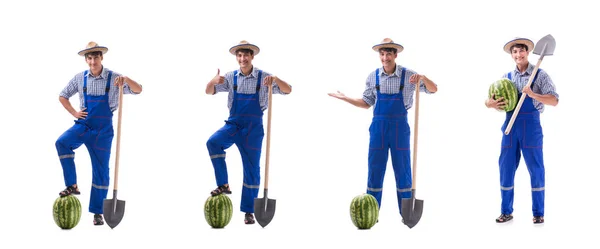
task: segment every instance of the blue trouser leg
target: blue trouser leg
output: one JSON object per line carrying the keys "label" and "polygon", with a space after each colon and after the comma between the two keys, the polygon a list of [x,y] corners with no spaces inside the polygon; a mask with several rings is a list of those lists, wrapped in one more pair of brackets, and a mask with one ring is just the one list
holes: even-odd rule
{"label": "blue trouser leg", "polygon": [[114,134],[112,130],[107,131],[103,131],[89,139],[85,144],[88,150],[92,164],[92,173],[93,171],[91,193],[89,207],[89,212],[97,214],[103,214],[103,201],[106,199],[110,181],[110,176],[109,163],[111,152],[111,147]]}
{"label": "blue trouser leg", "polygon": [[545,171],[543,162],[542,149],[532,149],[523,149],[523,156],[527,166],[530,176],[531,180],[532,196],[532,211],[534,216],[544,216],[545,179]]}
{"label": "blue trouser leg", "polygon": [[247,127],[242,130],[242,134],[236,142],[236,144],[241,154],[243,165],[243,181],[240,211],[248,213],[254,213],[254,199],[257,198],[260,186],[260,162],[262,143],[264,135],[264,132],[262,124],[255,122],[250,122]]}
{"label": "blue trouser leg", "polygon": [[513,129],[509,135],[503,135],[502,141],[501,152],[499,159],[500,180],[502,201],[501,206],[501,214],[512,214],[513,210],[514,190],[514,183],[515,173],[519,164],[521,154],[517,134],[517,129]]}
{"label": "blue trouser leg", "polygon": [[63,133],[57,140],[55,144],[63,171],[65,186],[70,186],[77,183],[77,178],[75,165],[74,160],[75,153],[74,150],[80,147],[83,143],[87,136],[85,126],[77,123]]}
{"label": "blue trouser leg", "polygon": [[525,125],[525,132],[523,142],[523,157],[527,166],[530,176],[532,192],[532,211],[534,216],[544,216],[545,179],[545,173],[543,157],[543,134],[539,119],[528,120],[528,121]]}
{"label": "blue trouser leg", "polygon": [[212,164],[214,168],[215,175],[217,186],[220,186],[224,184],[228,184],[228,177],[227,168],[225,160],[226,153],[225,150],[232,146],[234,142],[234,139],[237,134],[238,130],[236,125],[229,123],[227,123],[212,135],[208,140],[206,144]]}
{"label": "blue trouser leg", "polygon": [[368,174],[367,193],[374,196],[378,202],[379,206],[381,206],[383,184],[389,152],[389,147],[387,141],[385,130],[385,123],[382,121],[374,121],[370,127],[370,138],[368,158]]}
{"label": "blue trouser leg", "polygon": [[410,149],[410,128],[408,127],[408,123],[401,122],[397,122],[395,129],[393,126],[394,136],[390,141],[392,149],[391,152],[391,158],[395,176],[397,197],[399,209],[401,213],[402,207],[401,209],[402,198],[411,198],[412,179]]}

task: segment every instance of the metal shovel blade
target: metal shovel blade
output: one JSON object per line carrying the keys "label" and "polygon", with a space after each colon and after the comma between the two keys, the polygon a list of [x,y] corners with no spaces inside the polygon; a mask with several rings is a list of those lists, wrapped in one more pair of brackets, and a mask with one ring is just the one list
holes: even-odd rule
{"label": "metal shovel blade", "polygon": [[548,56],[553,55],[554,49],[555,51],[556,42],[552,35],[546,35],[538,41],[533,51],[533,53],[541,56]]}
{"label": "metal shovel blade", "polygon": [[254,208],[256,220],[263,228],[269,224],[272,220],[274,216],[275,212],[276,204],[276,199],[267,199],[267,191],[265,188],[264,193],[265,193],[264,198],[255,198],[254,203]]}
{"label": "metal shovel blade", "polygon": [[402,216],[404,224],[408,226],[409,228],[413,228],[420,220],[423,212],[423,205],[424,201],[415,198],[414,191],[411,198],[402,199],[401,206]]}
{"label": "metal shovel blade", "polygon": [[114,190],[113,199],[105,199],[103,205],[103,209],[104,217],[105,221],[109,227],[113,228],[117,226],[121,221],[123,219],[125,207],[125,200],[118,200],[116,196],[116,192]]}

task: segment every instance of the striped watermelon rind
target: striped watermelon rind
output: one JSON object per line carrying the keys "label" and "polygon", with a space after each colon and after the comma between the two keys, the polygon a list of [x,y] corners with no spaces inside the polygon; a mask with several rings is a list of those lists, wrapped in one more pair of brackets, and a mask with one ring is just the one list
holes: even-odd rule
{"label": "striped watermelon rind", "polygon": [[357,196],[352,199],[350,207],[350,213],[351,219],[353,223],[357,228],[362,229],[369,229],[374,226],[378,219],[379,212],[379,208],[378,203],[375,197],[369,194],[364,193]]}
{"label": "striped watermelon rind", "polygon": [[81,204],[77,197],[72,195],[70,195],[63,197],[58,197],[55,201],[53,207],[53,217],[55,222],[60,228],[65,229],[71,229],[75,227],[79,222],[81,217],[82,211]]}
{"label": "striped watermelon rind", "polygon": [[494,82],[490,85],[488,94],[488,98],[492,98],[493,93],[495,95],[495,99],[502,97],[504,98],[505,106],[501,109],[506,112],[509,112],[514,110],[519,100],[518,95],[518,91],[516,88],[515,83],[507,78],[503,78]]}
{"label": "striped watermelon rind", "polygon": [[204,211],[205,219],[209,225],[213,228],[223,228],[228,225],[232,218],[233,210],[232,202],[230,198],[224,194],[220,194],[220,195],[208,197],[206,201],[205,200]]}

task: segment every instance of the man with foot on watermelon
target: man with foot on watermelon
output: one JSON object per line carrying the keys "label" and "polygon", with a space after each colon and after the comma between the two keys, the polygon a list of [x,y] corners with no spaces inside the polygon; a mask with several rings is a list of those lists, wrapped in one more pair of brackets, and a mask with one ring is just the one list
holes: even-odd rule
{"label": "man with foot on watermelon", "polygon": [[378,53],[383,66],[368,75],[362,98],[351,98],[338,91],[337,93],[329,93],[330,96],[343,100],[355,106],[367,109],[374,105],[372,122],[369,129],[370,135],[370,140],[368,158],[368,174],[367,193],[373,195],[381,207],[382,192],[384,176],[388,159],[390,153],[396,182],[396,189],[398,206],[401,213],[401,198],[411,198],[412,177],[411,172],[410,139],[411,133],[407,117],[407,110],[411,108],[413,103],[413,98],[418,82],[420,91],[429,94],[437,92],[437,85],[424,75],[418,74],[412,70],[397,64],[395,60],[398,54],[403,51],[403,46],[394,42],[389,38],[385,38],[381,43],[372,47]]}
{"label": "man with foot on watermelon", "polygon": [[[84,58],[90,69],[75,75],[60,94],[59,100],[63,107],[76,119],[75,124],[58,138],[55,144],[62,167],[66,189],[60,192],[60,196],[76,195],[80,194],[78,186],[74,159],[75,155],[74,151],[84,143],[90,155],[93,175],[89,207],[89,212],[94,214],[94,225],[103,225],[103,202],[106,198],[109,186],[109,163],[114,132],[112,122],[113,112],[118,108],[119,94],[119,86],[123,86],[124,94],[140,94],[143,87],[135,81],[126,76],[121,75],[104,67],[102,63],[103,56],[109,49],[94,42],[89,42],[86,48],[77,53]],[[75,110],[68,99],[77,93],[79,94],[80,110]]]}
{"label": "man with foot on watermelon", "polygon": [[504,44],[504,51],[510,54],[516,65],[515,69],[503,75],[503,78],[508,78],[518,91],[518,99],[495,99],[494,95],[486,101],[486,107],[503,111],[507,101],[519,101],[523,92],[527,95],[520,109],[509,134],[505,136],[504,132],[515,110],[506,111],[506,119],[502,127],[503,135],[499,160],[501,191],[501,214],[496,220],[497,224],[513,220],[514,178],[522,154],[530,174],[531,181],[533,221],[534,224],[544,223],[545,172],[543,158],[543,134],[540,122],[540,115],[544,110],[545,105],[557,106],[559,97],[551,78],[544,70],[538,70],[529,88],[524,88],[533,72],[536,66],[528,62],[528,55],[534,48],[534,44],[531,40],[524,38],[516,38]]}
{"label": "man with foot on watermelon", "polygon": [[214,168],[217,186],[215,190],[211,191],[212,196],[223,194],[231,194],[225,158],[225,150],[235,144],[240,152],[243,164],[243,181],[240,210],[245,213],[244,224],[254,224],[254,199],[257,198],[260,185],[260,160],[264,135],[263,122],[263,112],[268,108],[268,85],[272,84],[272,93],[286,95],[291,93],[291,86],[276,76],[272,75],[253,66],[252,60],[260,51],[259,47],[242,40],[238,45],[231,47],[229,51],[235,57],[241,69],[229,72],[222,77],[219,70],[214,78],[209,81],[206,87],[206,94],[213,95],[219,92],[228,92],[228,107],[230,111],[229,118],[225,121],[225,125],[213,134],[206,143],[211,161]]}

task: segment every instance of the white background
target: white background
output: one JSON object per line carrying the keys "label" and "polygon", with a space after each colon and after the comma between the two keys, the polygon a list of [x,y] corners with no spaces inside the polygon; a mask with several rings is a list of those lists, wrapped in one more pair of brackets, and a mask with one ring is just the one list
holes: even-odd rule
{"label": "white background", "polygon": [[[286,1],[70,1],[22,1],[3,1],[0,5],[0,72],[2,84],[0,146],[1,248],[120,248],[156,246],[174,248],[279,248],[312,246],[422,248],[456,247],[467,248],[495,248],[557,245],[578,248],[598,247],[596,220],[598,163],[592,153],[598,153],[597,113],[594,98],[598,91],[597,77],[598,33],[592,24],[600,21],[596,12],[587,1]],[[62,232],[52,221],[51,206],[64,184],[54,142],[74,122],[58,101],[58,94],[75,74],[86,69],[84,59],[76,54],[91,40],[110,48],[102,64],[143,84],[143,94],[124,97],[118,198],[126,201],[125,217],[116,229],[92,226],[92,214],[87,212],[92,169],[84,145],[75,152],[84,213],[78,227]],[[269,197],[278,201],[274,220],[265,228],[244,225],[239,206],[242,178],[241,161],[235,145],[227,151],[234,210],[233,220],[225,229],[211,229],[204,220],[203,204],[216,182],[205,144],[210,135],[222,126],[227,117],[226,94],[204,95],[205,86],[220,67],[222,74],[239,66],[227,49],[244,39],[261,47],[261,53],[255,57],[254,65],[284,79],[294,87],[291,95],[273,97],[272,137]],[[439,93],[421,96],[418,159],[417,198],[426,201],[420,224],[410,230],[400,222],[390,162],[385,179],[380,222],[370,230],[358,231],[349,218],[350,199],[366,190],[368,130],[372,113],[327,96],[328,92],[339,90],[353,97],[361,97],[367,75],[382,64],[372,46],[388,36],[405,47],[396,62],[427,76],[438,84]],[[547,106],[542,116],[546,173],[546,225],[534,226],[532,222],[529,176],[523,161],[516,175],[514,219],[512,223],[499,225],[493,221],[500,213],[498,160],[503,114],[484,107],[488,86],[515,65],[501,47],[517,35],[537,41],[549,33],[556,38],[555,54],[544,58],[542,66],[555,82],[561,103],[556,107]],[[112,149],[110,199],[112,192],[115,147]],[[530,54],[530,62],[536,63],[539,56]],[[410,109],[411,127],[415,109]],[[78,107],[77,97],[70,99]],[[263,197],[262,182],[259,197]]]}

